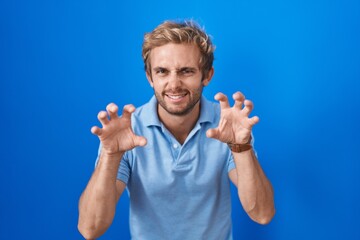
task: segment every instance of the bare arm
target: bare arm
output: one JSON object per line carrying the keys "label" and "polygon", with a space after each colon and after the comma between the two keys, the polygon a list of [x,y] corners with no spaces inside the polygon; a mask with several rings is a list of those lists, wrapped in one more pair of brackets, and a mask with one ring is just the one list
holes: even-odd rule
{"label": "bare arm", "polygon": [[87,239],[95,239],[102,235],[108,228],[111,224],[114,218],[116,205],[120,197],[126,186],[123,182],[116,180],[117,171],[120,161],[120,159],[113,156],[102,155],[99,160],[99,162],[88,184],[80,198],[79,205],[79,217],[78,228],[82,235]]}
{"label": "bare arm", "polygon": [[273,190],[269,181],[266,177],[252,149],[241,153],[233,153],[236,168],[229,172],[229,176],[232,182],[237,186],[239,199],[244,209],[251,219],[261,224],[266,224],[270,222],[275,213],[273,194]]}
{"label": "bare arm", "polygon": [[90,130],[98,136],[102,144],[102,147],[98,164],[93,174],[80,198],[79,205],[79,215],[78,228],[81,234],[87,239],[95,239],[102,235],[108,228],[111,224],[114,218],[116,205],[126,186],[123,182],[117,180],[117,174],[121,159],[125,151],[129,150],[137,146],[144,146],[146,143],[146,139],[135,135],[131,128],[131,113],[136,109],[131,105],[125,106],[121,117],[118,117],[118,107],[114,104],[107,105],[107,112],[103,111],[98,114],[98,118],[104,128],[94,127]]}
{"label": "bare arm", "polygon": [[[252,149],[238,153],[233,151],[233,155],[236,168],[229,172],[229,176],[231,180],[237,187],[240,201],[244,209],[251,219],[261,224],[266,224],[270,222],[274,215],[275,211],[272,186],[265,175]],[[249,142],[251,135],[251,129],[259,120],[257,116],[250,118],[248,117],[253,108],[252,102],[248,100],[239,92],[233,95],[235,102],[234,107],[230,107],[226,94],[218,93],[214,98],[220,101],[221,111],[221,116],[218,128],[208,130],[207,136],[214,138],[226,143],[245,144]]]}

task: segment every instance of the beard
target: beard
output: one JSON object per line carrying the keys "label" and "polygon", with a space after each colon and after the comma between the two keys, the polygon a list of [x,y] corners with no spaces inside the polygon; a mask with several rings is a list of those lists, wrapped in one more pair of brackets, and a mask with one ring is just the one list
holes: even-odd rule
{"label": "beard", "polygon": [[[178,88],[174,90],[170,90],[164,91],[160,93],[154,90],[154,93],[159,105],[167,112],[172,115],[181,116],[183,116],[187,114],[193,110],[196,105],[200,100],[202,93],[203,88],[201,85],[200,87],[191,91],[184,89]],[[174,106],[172,106],[171,102],[170,104],[166,102],[165,98],[167,98],[167,94],[180,95],[184,95],[185,93],[185,97],[188,98],[187,102],[183,104]]]}

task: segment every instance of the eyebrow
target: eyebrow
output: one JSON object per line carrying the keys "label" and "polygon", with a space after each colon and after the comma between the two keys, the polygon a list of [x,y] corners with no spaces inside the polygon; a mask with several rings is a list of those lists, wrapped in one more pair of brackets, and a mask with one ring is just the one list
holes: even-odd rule
{"label": "eyebrow", "polygon": [[154,67],[153,69],[154,71],[163,70],[167,70],[167,68],[163,67]]}
{"label": "eyebrow", "polygon": [[[180,68],[176,68],[177,73],[178,72],[186,70],[190,70],[195,71],[198,69],[194,67],[182,67]],[[163,70],[169,70],[165,67],[164,67],[158,66],[160,67],[154,67],[153,69],[154,71]]]}
{"label": "eyebrow", "polygon": [[198,68],[190,67],[183,67],[176,70],[178,71],[182,71],[187,70],[196,71],[197,69]]}

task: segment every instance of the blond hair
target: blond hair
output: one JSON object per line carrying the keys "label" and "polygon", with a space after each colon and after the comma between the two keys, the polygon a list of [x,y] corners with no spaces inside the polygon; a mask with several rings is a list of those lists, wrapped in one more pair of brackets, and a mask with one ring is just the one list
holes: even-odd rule
{"label": "blond hair", "polygon": [[145,71],[151,74],[150,57],[151,50],[157,47],[162,46],[168,43],[183,44],[181,43],[191,44],[195,44],[199,48],[201,55],[199,65],[201,72],[202,70],[203,78],[206,77],[213,64],[215,47],[212,43],[210,38],[203,29],[201,29],[197,23],[191,20],[191,21],[176,22],[172,21],[166,21],[161,24],[155,28],[152,32],[145,34],[143,43],[142,48],[142,55],[145,67]]}

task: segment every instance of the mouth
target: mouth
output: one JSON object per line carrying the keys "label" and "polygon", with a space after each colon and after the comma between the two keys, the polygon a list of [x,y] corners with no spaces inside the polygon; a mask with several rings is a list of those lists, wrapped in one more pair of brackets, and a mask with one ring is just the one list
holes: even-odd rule
{"label": "mouth", "polygon": [[185,98],[188,93],[165,93],[165,95],[169,100],[170,98],[171,102],[180,102]]}

